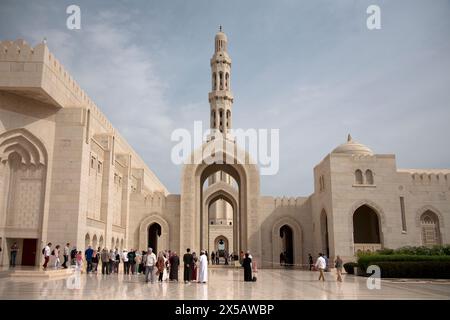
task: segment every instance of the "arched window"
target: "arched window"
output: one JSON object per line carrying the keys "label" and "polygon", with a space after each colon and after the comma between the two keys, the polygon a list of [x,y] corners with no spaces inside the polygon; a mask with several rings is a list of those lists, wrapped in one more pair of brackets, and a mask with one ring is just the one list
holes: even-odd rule
{"label": "arched window", "polygon": [[366,180],[366,184],[370,184],[370,185],[374,184],[373,174],[371,170],[367,169],[369,170],[366,170],[365,174]]}
{"label": "arched window", "polygon": [[422,245],[426,246],[430,246],[439,245],[441,241],[439,226],[439,220],[437,215],[429,210],[422,214],[420,219],[421,225]]}
{"label": "arched window", "polygon": [[223,72],[219,72],[220,89],[221,90],[223,90],[223,81],[224,83],[223,78]]}
{"label": "arched window", "polygon": [[90,235],[88,234],[86,234],[85,239],[85,248],[89,248],[88,247],[90,244]]}
{"label": "arched window", "polygon": [[212,84],[213,90],[217,90],[217,79],[215,71],[212,75],[212,80],[213,86]]}
{"label": "arched window", "polygon": [[355,171],[355,184],[363,184],[363,178],[362,171],[358,169],[358,170]]}
{"label": "arched window", "polygon": [[225,76],[225,88],[228,89],[229,87],[229,73],[226,73]]}

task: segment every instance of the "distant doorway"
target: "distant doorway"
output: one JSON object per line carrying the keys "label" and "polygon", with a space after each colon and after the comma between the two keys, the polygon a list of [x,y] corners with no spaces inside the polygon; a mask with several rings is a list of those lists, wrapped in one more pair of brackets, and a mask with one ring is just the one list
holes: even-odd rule
{"label": "distant doorway", "polygon": [[154,253],[157,254],[158,252],[158,241],[161,235],[161,225],[160,225],[157,223],[152,223],[148,229],[148,248],[152,248]]}
{"label": "distant doorway", "polygon": [[34,266],[36,263],[36,253],[37,239],[23,239],[22,261],[21,264],[25,266]]}
{"label": "distant doorway", "polygon": [[282,252],[284,259],[284,263],[287,265],[293,265],[294,263],[294,258],[293,237],[293,232],[291,228],[287,225],[283,225],[280,229],[280,236],[282,240]]}

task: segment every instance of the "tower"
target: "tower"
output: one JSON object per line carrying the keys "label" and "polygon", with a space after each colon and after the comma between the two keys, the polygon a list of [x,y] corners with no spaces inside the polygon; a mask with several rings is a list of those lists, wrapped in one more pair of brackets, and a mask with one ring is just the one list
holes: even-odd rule
{"label": "tower", "polygon": [[215,37],[215,51],[210,61],[211,71],[211,91],[208,96],[210,105],[210,127],[213,133],[211,137],[215,136],[214,132],[218,133],[219,132],[226,138],[230,138],[229,131],[231,129],[232,121],[232,113],[233,95],[231,91],[231,59],[227,51],[228,40],[226,34],[222,30],[221,25],[218,32]]}
{"label": "tower", "polygon": [[[215,36],[214,54],[210,60],[211,72],[211,90],[208,95],[210,106],[210,124],[211,134],[208,139],[214,139],[220,133],[225,139],[232,139],[230,132],[232,121],[232,113],[233,95],[231,91],[231,59],[228,53],[227,48],[228,42],[226,34],[222,30],[220,25],[219,31]],[[211,206],[210,211],[209,222],[213,225],[229,225],[232,223],[233,213],[231,205],[223,200],[218,200]],[[224,172],[217,172],[208,178],[208,184],[211,185],[219,181],[231,183],[231,177]]]}

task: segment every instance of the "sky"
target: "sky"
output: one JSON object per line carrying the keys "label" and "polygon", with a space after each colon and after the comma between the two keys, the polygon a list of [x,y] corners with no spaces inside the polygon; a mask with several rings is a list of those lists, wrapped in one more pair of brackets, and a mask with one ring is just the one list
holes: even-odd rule
{"label": "sky", "polygon": [[[48,1],[0,0],[0,40],[24,39],[34,47],[46,37],[49,48],[79,84],[138,153],[171,193],[180,193],[181,166],[171,163],[171,150],[176,143],[171,140],[171,133],[178,128],[193,130],[194,121],[200,120],[209,125],[210,59],[214,50],[214,37],[220,24],[228,37],[228,50],[232,60],[231,86],[234,95],[233,128],[280,129],[280,164],[278,174],[261,177],[261,193],[265,195],[307,196],[313,192],[313,167],[338,145],[345,142],[348,132],[357,141],[365,144],[378,154],[396,154],[398,168],[450,168],[449,128],[450,112],[450,0],[419,1],[311,0],[244,1],[240,0],[100,1]],[[81,30],[68,30],[66,8],[74,3],[81,8]],[[366,25],[368,5],[377,4],[381,10],[381,30],[369,30]]]}

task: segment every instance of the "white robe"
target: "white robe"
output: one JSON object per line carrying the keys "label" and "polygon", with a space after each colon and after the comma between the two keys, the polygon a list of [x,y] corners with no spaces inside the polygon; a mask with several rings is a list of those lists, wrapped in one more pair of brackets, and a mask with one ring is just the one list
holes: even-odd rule
{"label": "white robe", "polygon": [[201,282],[207,282],[208,280],[208,264],[206,255],[201,255],[199,260],[200,264],[199,269],[199,276],[198,281]]}

